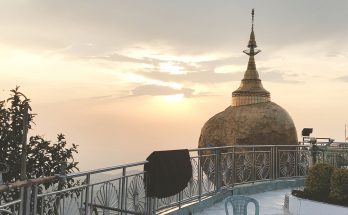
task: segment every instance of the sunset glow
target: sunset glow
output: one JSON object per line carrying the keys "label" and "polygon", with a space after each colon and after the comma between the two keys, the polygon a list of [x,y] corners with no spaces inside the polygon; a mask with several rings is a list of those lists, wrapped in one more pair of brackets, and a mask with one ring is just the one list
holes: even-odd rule
{"label": "sunset glow", "polygon": [[[218,3],[214,1],[119,1],[115,0],[85,1],[39,1],[5,1],[0,10],[0,72],[1,100],[6,99],[12,89],[19,85],[22,92],[31,100],[36,123],[31,133],[44,135],[49,139],[55,139],[57,133],[63,132],[69,141],[80,146],[76,160],[80,162],[82,170],[110,165],[144,160],[151,151],[165,149],[196,148],[202,126],[211,116],[224,110],[231,104],[231,93],[238,88],[247,66],[248,57],[241,52],[246,48],[250,33],[250,11],[253,7],[257,12],[255,31],[258,48],[263,51],[254,58],[264,88],[271,92],[271,99],[288,111],[294,121],[299,138],[303,127],[314,127],[313,135],[319,137],[330,137],[339,141],[344,141],[344,124],[348,124],[347,100],[348,88],[348,41],[348,30],[346,22],[348,18],[348,1],[266,1],[222,1]],[[92,151],[95,159],[91,160]]]}
{"label": "sunset glow", "polygon": [[174,94],[176,95],[171,95],[165,96],[163,97],[165,101],[175,103],[183,101],[184,97],[184,94]]}

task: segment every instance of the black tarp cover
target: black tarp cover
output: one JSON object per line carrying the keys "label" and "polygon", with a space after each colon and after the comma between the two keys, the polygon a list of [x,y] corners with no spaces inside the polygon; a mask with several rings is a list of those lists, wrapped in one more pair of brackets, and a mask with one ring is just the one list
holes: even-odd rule
{"label": "black tarp cover", "polygon": [[189,181],[192,177],[192,169],[189,152],[186,148],[182,150],[158,151],[152,152],[146,160],[149,162],[144,165],[144,170],[146,173],[145,182],[146,186],[146,196],[151,197],[163,198],[175,195],[184,189]]}

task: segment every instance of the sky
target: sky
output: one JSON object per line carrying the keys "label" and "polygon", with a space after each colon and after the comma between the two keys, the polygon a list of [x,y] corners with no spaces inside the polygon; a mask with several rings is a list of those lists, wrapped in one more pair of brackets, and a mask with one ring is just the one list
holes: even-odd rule
{"label": "sky", "polygon": [[230,105],[232,91],[238,88],[249,58],[241,52],[246,49],[251,27],[251,9],[255,8],[255,33],[258,47],[263,51],[256,56],[256,64],[265,89],[271,92],[271,100],[286,109],[293,118],[299,138],[303,127],[314,128],[313,136],[333,138],[338,141],[344,141],[344,126],[348,121],[347,107],[348,103],[348,0],[296,0],[290,1],[268,0],[261,1],[199,0],[126,0],[73,0],[14,0],[3,1],[0,10],[0,99],[7,98],[11,90],[17,86],[30,98],[33,111],[38,114],[31,134],[40,134],[53,141],[58,133],[65,133],[68,142],[79,145],[79,153],[76,157],[82,170],[144,160],[153,150],[161,150],[197,147],[201,128],[208,119]]}

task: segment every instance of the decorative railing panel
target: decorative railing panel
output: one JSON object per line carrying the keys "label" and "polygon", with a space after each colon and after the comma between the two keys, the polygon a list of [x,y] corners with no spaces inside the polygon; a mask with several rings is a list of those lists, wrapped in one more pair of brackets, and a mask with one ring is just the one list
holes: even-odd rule
{"label": "decorative railing panel", "polygon": [[268,180],[272,179],[271,178],[272,162],[271,164],[272,156],[271,152],[256,152],[255,159],[255,166],[256,170],[255,177],[257,181]]}
{"label": "decorative railing panel", "polygon": [[[0,199],[0,214],[21,214],[40,215],[53,214],[57,215],[66,214],[90,215],[143,214],[154,214],[160,211],[178,208],[187,203],[198,201],[214,194],[223,189],[229,189],[236,185],[245,183],[306,176],[309,168],[314,163],[327,163],[344,168],[348,168],[348,149],[321,148],[313,151],[309,146],[270,146],[266,145],[256,146],[238,146],[194,149],[190,150],[192,170],[193,176],[183,191],[173,196],[160,199],[146,197],[145,189],[147,180],[143,167],[147,161],[70,174],[53,177],[56,182],[51,186],[45,188],[44,184],[34,184],[17,189],[19,195],[19,189],[22,193],[19,199],[9,202]],[[69,180],[77,183],[68,184]],[[98,178],[101,174],[104,178]]]}
{"label": "decorative railing panel", "polygon": [[16,215],[20,214],[20,208],[21,200],[15,200],[17,201],[13,201],[8,203],[2,203],[0,206],[0,214],[3,215]]}
{"label": "decorative railing panel", "polygon": [[126,188],[127,192],[126,205],[126,210],[128,211],[132,211],[141,213],[145,213],[145,208],[146,198],[144,180],[144,176],[142,175],[137,174],[132,176],[127,177],[127,184]]}

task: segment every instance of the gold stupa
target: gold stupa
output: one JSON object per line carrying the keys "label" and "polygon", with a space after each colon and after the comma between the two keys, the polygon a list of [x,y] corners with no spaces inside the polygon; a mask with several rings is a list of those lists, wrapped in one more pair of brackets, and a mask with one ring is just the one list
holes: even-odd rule
{"label": "gold stupa", "polygon": [[271,101],[269,92],[263,88],[256,66],[254,57],[261,51],[257,49],[254,30],[254,9],[252,12],[252,27],[248,45],[248,49],[243,52],[250,56],[247,67],[239,88],[232,93],[232,104],[228,106],[225,110],[211,117],[203,126],[199,140],[199,147],[209,147],[239,145],[289,145],[298,144],[296,129],[293,121],[287,111],[275,103]]}

